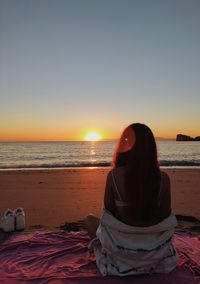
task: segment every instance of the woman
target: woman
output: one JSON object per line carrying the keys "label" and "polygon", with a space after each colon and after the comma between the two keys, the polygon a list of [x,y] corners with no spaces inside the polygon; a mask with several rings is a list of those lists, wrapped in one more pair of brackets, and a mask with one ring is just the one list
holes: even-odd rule
{"label": "woman", "polygon": [[107,177],[104,199],[104,204],[100,220],[92,214],[88,215],[85,221],[86,227],[92,239],[89,247],[94,249],[97,265],[102,275],[117,275],[122,276],[134,274],[143,274],[155,272],[168,272],[175,268],[178,259],[178,255],[172,244],[172,240],[174,228],[177,224],[175,216],[171,213],[170,181],[168,175],[160,170],[157,159],[157,151],[154,137],[150,129],[144,124],[135,123],[129,126],[123,131],[114,155],[113,162],[113,168],[109,173]]}

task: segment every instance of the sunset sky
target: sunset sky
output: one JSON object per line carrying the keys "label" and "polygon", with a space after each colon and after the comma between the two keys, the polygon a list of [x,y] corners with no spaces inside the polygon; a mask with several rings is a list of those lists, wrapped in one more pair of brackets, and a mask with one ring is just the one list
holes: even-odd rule
{"label": "sunset sky", "polygon": [[200,135],[200,0],[194,0],[70,0],[0,0],[0,141],[63,140],[82,140],[88,133],[97,132],[105,139],[117,138],[124,127],[134,122],[141,122],[147,124],[153,131],[156,137],[175,138],[176,134],[182,133],[194,136]]}

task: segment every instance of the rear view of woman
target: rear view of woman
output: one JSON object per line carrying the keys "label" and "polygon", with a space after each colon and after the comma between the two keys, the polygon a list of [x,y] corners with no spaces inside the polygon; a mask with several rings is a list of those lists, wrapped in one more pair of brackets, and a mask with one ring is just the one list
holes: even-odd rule
{"label": "rear view of woman", "polygon": [[157,159],[157,152],[155,140],[151,130],[144,124],[136,123],[127,127],[122,134],[113,157],[113,168],[108,174],[106,184],[104,199],[104,204],[100,220],[92,214],[88,215],[85,221],[89,234],[93,238],[89,246],[95,253],[97,265],[102,275],[117,275],[122,276],[134,274],[143,274],[156,272],[163,273],[169,272],[175,268],[178,260],[178,255],[172,243],[172,238],[177,221],[171,210],[170,183],[168,175],[160,170]]}

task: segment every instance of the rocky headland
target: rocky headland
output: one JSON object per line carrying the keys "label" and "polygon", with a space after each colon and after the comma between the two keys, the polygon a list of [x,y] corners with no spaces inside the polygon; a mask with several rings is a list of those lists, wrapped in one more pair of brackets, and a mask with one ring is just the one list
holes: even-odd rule
{"label": "rocky headland", "polygon": [[182,134],[178,134],[176,137],[176,141],[200,141],[200,136],[198,136],[194,138],[190,136]]}

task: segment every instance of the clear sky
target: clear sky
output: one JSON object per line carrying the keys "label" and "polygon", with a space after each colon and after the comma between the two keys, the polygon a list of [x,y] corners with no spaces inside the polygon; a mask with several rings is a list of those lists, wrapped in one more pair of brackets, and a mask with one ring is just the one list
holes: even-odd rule
{"label": "clear sky", "polygon": [[0,140],[73,140],[82,139],[86,132],[95,130],[101,133],[103,138],[109,139],[118,137],[123,128],[133,122],[141,122],[149,125],[157,137],[174,138],[179,132],[193,136],[200,136],[200,0],[194,0],[53,0],[0,0]]}

